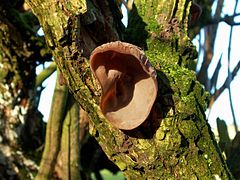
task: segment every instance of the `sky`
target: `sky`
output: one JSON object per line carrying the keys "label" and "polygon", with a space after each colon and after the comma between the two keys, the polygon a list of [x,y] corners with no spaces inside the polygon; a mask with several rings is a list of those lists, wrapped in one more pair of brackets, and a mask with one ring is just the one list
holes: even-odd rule
{"label": "sky", "polygon": [[[55,86],[57,73],[55,72],[47,79],[43,82],[42,86],[46,88],[42,91],[39,104],[38,109],[43,115],[43,119],[46,123],[48,120],[49,114],[50,114],[52,98],[54,89]],[[41,65],[37,67],[36,72],[38,75],[42,70],[43,69],[42,65]],[[47,62],[46,64],[45,62],[45,67],[49,66],[51,63],[52,62]]]}
{"label": "sky", "polygon": [[[219,59],[222,53],[222,58],[221,65],[220,74],[217,85],[217,88],[221,87],[227,76],[228,50],[229,34],[230,30],[230,26],[223,22],[218,25],[219,27],[217,33],[216,43],[214,51],[214,55],[208,72],[209,77],[211,77],[217,65]],[[232,125],[233,119],[231,112],[228,93],[228,90],[225,90],[219,98],[217,99],[212,108],[211,111],[206,110],[206,114],[209,123],[213,129],[213,131],[216,131],[216,120],[218,116],[221,119],[225,120],[228,125]],[[44,121],[47,122],[51,107],[51,102],[56,79],[56,73],[55,73],[47,79],[43,84],[45,88],[42,93],[38,110],[40,110],[44,116]],[[236,26],[233,30],[233,34],[231,50],[231,56],[230,70],[232,70],[240,60],[240,51],[239,47],[240,35],[240,27]],[[233,104],[237,121],[240,125],[240,75],[239,71],[237,75],[234,79],[231,84],[231,91],[233,98]],[[231,15],[233,14],[235,4],[235,0],[228,0],[224,5],[222,16],[225,16],[226,14]],[[202,55],[200,52],[196,71],[199,70],[202,62]],[[199,44],[199,36],[197,36],[193,42],[198,48]],[[127,25],[127,16],[124,16],[123,21],[124,24]],[[229,137],[233,138],[235,134],[232,132],[235,132],[230,128],[231,133]],[[40,73],[43,67],[39,66],[37,69],[37,73]],[[238,4],[237,12],[240,12],[240,2]],[[126,14],[126,10],[123,6],[123,13]],[[235,18],[235,20],[240,22],[240,16],[239,18]],[[45,66],[50,65],[50,63],[46,63]],[[44,34],[40,30],[40,34]],[[203,31],[199,32],[203,34]],[[214,12],[214,7],[212,9]]]}
{"label": "sky", "polygon": [[[208,75],[210,79],[213,74],[219,60],[222,54],[220,74],[217,84],[217,88],[220,88],[226,80],[228,73],[228,48],[230,32],[231,27],[224,22],[220,22],[218,27],[217,36],[215,43],[215,47],[214,51],[213,58],[210,65],[208,71]],[[233,124],[233,118],[230,107],[229,94],[228,90],[225,90],[221,95],[215,102],[211,110],[212,111],[206,110],[206,114],[208,121],[212,128],[216,130],[216,121],[217,117],[225,121],[230,126]],[[240,32],[240,26],[235,26],[233,29],[233,34],[232,39],[230,59],[230,71],[232,71],[240,60],[240,52],[239,48]],[[236,77],[235,77],[230,86],[231,87],[232,99],[235,115],[238,125],[240,124],[240,93],[239,95],[240,89],[240,74],[239,71]],[[226,14],[231,15],[234,13],[235,0],[228,0],[226,4],[226,0],[225,2],[221,16],[224,17]],[[203,57],[200,52],[199,55],[197,67],[197,71],[200,69]],[[199,47],[199,36],[197,36],[193,42],[197,46],[197,50]],[[235,134],[233,128],[229,127],[231,132],[233,132],[229,135],[233,138]],[[235,22],[240,22],[240,17],[234,18]],[[237,12],[238,14],[240,11],[240,3],[238,3]],[[201,36],[204,37],[204,31],[201,31]]]}

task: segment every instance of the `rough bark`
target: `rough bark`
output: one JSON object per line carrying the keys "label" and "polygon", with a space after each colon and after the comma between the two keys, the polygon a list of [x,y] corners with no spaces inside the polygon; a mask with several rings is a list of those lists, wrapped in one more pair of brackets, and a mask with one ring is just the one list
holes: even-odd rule
{"label": "rough bark", "polygon": [[89,54],[96,46],[106,42],[117,40],[123,37],[119,30],[121,29],[118,8],[113,1],[106,1],[88,0],[86,6],[85,1],[66,1],[56,3],[50,0],[27,0],[38,18],[44,30],[47,42],[55,57],[57,65],[62,72],[72,93],[76,99],[87,112],[90,118],[90,132],[97,140],[107,155],[124,173],[128,179],[184,179],[201,178],[210,179],[215,178],[230,179],[231,175],[219,151],[211,131],[205,119],[204,111],[206,107],[207,94],[196,79],[194,72],[187,70],[188,63],[195,57],[195,52],[187,36],[190,1],[184,0],[159,1],[155,0],[148,1],[140,0],[135,0],[136,7],[132,11],[132,28],[125,37],[138,33],[137,37],[141,38],[142,33],[146,34],[145,39],[137,40],[136,44],[146,49],[146,53],[158,74],[159,93],[152,112],[147,121],[137,128],[131,131],[122,131],[112,127],[104,117],[99,108],[100,89],[89,68],[88,60]]}

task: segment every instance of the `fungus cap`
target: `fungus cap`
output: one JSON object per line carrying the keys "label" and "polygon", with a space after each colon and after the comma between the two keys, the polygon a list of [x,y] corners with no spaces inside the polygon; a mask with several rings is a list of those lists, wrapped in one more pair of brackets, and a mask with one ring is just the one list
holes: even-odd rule
{"label": "fungus cap", "polygon": [[116,127],[123,130],[130,130],[135,128],[142,124],[147,118],[151,110],[157,95],[158,86],[157,85],[156,72],[142,50],[136,46],[125,42],[116,41],[114,42],[104,44],[96,48],[92,53],[90,59],[90,66],[94,75],[100,84],[102,92],[100,104],[100,107],[104,115],[111,124]]}

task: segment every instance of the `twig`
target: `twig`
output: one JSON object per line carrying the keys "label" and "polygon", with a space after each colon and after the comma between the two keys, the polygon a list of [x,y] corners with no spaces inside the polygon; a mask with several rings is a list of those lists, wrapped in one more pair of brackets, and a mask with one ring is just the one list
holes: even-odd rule
{"label": "twig", "polygon": [[[227,87],[228,79],[229,78],[227,78],[224,83],[219,89],[215,91],[211,98],[209,105],[209,108],[211,108],[213,104],[216,100],[222,93]],[[234,69],[231,74],[232,80],[233,80],[240,68],[240,60]]]}
{"label": "twig", "polygon": [[35,86],[36,87],[40,86],[43,82],[44,81],[54,72],[55,72],[56,68],[56,66],[55,62],[52,62],[47,68],[43,69],[41,73],[36,77],[36,81]]}
{"label": "twig", "polygon": [[240,25],[240,22],[234,22],[234,18],[240,15],[240,13],[236,13],[230,16],[228,15],[226,15],[223,17],[219,19],[215,19],[215,18],[208,21],[207,24],[207,25],[211,25],[221,23],[219,22],[224,22],[231,26],[236,26]]}
{"label": "twig", "polygon": [[211,91],[213,87],[215,92],[216,88],[216,86],[219,74],[219,71],[221,67],[222,53],[219,60],[219,61],[216,68],[215,69],[215,70],[212,77],[210,81],[211,82],[210,85],[210,91]]}

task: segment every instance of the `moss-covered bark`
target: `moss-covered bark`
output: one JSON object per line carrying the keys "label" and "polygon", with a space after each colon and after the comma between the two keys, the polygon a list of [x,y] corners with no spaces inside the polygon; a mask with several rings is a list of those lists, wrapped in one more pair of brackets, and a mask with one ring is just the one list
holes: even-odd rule
{"label": "moss-covered bark", "polygon": [[[187,30],[190,2],[186,0],[159,1],[155,0],[146,1],[142,0],[135,0],[135,6],[130,15],[132,29],[128,29],[127,34],[119,34],[121,29],[118,9],[112,0],[87,1],[87,6],[84,1],[78,4],[74,1],[67,1],[56,3],[50,0],[27,0],[40,21],[45,33],[48,44],[52,50],[57,64],[67,81],[69,88],[83,108],[88,112],[90,119],[90,132],[97,140],[107,155],[124,173],[128,179],[211,179],[216,178],[231,179],[231,176],[216,145],[214,138],[206,121],[204,113],[206,105],[207,94],[196,80],[195,74],[187,69],[190,61],[194,58],[196,54],[187,36]],[[142,43],[141,47],[145,48],[147,55],[158,72],[159,93],[151,114],[146,122],[136,129],[129,131],[122,131],[111,126],[101,113],[99,106],[100,89],[89,68],[88,61],[89,54],[96,46],[109,41],[119,40],[121,36],[128,40],[136,40],[130,36],[137,33],[145,35],[143,40],[135,41],[136,44]]]}

